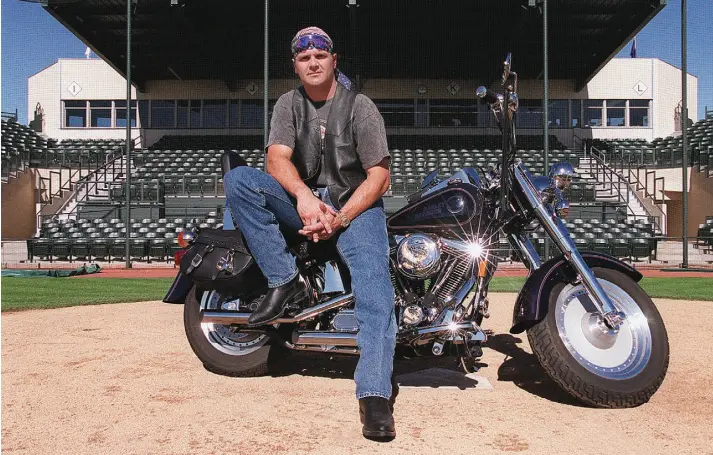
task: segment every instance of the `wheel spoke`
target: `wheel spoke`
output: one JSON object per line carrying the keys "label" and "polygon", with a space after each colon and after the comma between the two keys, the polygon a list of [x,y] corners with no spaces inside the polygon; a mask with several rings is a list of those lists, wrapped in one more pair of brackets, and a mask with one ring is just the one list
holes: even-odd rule
{"label": "wheel spoke", "polygon": [[[202,323],[201,328],[205,337],[213,346],[217,350],[229,355],[240,356],[250,354],[267,343],[268,339],[267,335],[260,333],[248,332],[250,333],[240,332],[229,326],[217,324]],[[201,309],[214,310],[219,308],[223,310],[238,310],[239,306],[239,300],[226,301],[222,302],[222,296],[216,291],[204,292],[201,298]]]}

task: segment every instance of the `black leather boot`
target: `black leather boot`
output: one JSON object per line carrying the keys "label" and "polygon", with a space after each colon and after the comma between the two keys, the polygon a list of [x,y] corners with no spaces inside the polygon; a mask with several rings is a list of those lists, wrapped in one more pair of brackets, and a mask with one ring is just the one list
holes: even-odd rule
{"label": "black leather boot", "polygon": [[360,414],[363,418],[363,428],[362,433],[365,438],[380,441],[389,441],[395,438],[396,433],[393,416],[389,404],[389,400],[376,396],[365,397],[359,400]]}
{"label": "black leather boot", "polygon": [[[389,401],[388,399],[389,408],[392,414],[393,414],[396,399],[399,393],[399,386],[395,378],[395,375],[392,375],[391,378],[392,391]],[[363,425],[365,418],[362,409],[360,409],[360,420]]]}
{"label": "black leather boot", "polygon": [[290,304],[298,304],[303,300],[307,298],[307,290],[305,285],[300,279],[299,275],[290,281],[279,287],[269,289],[263,300],[255,311],[248,317],[248,326],[255,326],[267,324],[283,316],[284,312]]}
{"label": "black leather boot", "polygon": [[391,396],[389,400],[389,406],[392,413],[393,414],[395,402],[397,397],[399,393],[399,386],[396,380],[394,375],[391,376],[391,381],[392,391]]}

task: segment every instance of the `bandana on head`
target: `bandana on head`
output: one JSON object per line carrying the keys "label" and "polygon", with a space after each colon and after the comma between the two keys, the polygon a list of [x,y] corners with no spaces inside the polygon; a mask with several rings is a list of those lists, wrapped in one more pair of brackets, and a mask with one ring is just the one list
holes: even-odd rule
{"label": "bandana on head", "polygon": [[318,49],[327,51],[333,54],[333,43],[330,37],[321,29],[317,27],[308,27],[298,31],[291,43],[291,47],[292,55],[294,56],[303,51],[310,49]]}

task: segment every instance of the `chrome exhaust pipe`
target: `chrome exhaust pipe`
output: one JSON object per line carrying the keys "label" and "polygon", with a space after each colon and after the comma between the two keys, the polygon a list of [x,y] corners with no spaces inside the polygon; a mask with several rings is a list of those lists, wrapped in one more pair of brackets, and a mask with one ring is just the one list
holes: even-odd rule
{"label": "chrome exhaust pipe", "polygon": [[344,354],[351,355],[359,355],[360,353],[358,347],[327,346],[303,345],[294,345],[289,343],[285,346],[291,350],[300,351],[308,351],[326,353]]}
{"label": "chrome exhaust pipe", "polygon": [[[329,300],[323,303],[306,309],[293,317],[280,318],[270,323],[294,323],[309,319],[325,311],[340,307],[352,303],[354,299],[353,293],[348,293]],[[204,311],[202,317],[201,323],[207,323],[225,325],[244,325],[248,324],[248,318],[253,313],[240,313],[220,311]]]}
{"label": "chrome exhaust pipe", "polygon": [[293,331],[292,344],[297,345],[328,346],[342,346],[357,347],[357,334],[349,332],[330,332],[308,331]]}

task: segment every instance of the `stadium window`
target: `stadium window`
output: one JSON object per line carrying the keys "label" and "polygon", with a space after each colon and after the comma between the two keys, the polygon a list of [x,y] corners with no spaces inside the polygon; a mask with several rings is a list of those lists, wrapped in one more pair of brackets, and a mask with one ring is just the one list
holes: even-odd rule
{"label": "stadium window", "polygon": [[542,128],[542,115],[543,111],[542,104],[542,100],[532,99],[525,99],[520,100],[517,118],[518,127],[523,128]]}
{"label": "stadium window", "polygon": [[150,125],[149,116],[149,100],[140,100],[139,103],[139,107],[140,123],[143,127],[147,127]]}
{"label": "stadium window", "polygon": [[621,127],[626,126],[626,100],[606,100],[606,112],[607,126]]}
{"label": "stadium window", "polygon": [[94,128],[110,128],[112,125],[111,119],[112,111],[112,101],[98,100],[89,101],[90,113],[90,126]]}
{"label": "stadium window", "polygon": [[430,118],[430,126],[437,127],[452,127],[477,126],[478,108],[478,100],[431,99],[430,104],[429,116]]}
{"label": "stadium window", "polygon": [[492,128],[497,126],[496,122],[495,117],[491,111],[489,104],[483,102],[478,104],[478,118],[477,125],[481,127],[488,127]]}
{"label": "stadium window", "polygon": [[598,100],[588,99],[583,101],[583,126],[587,127],[598,126],[603,126],[603,100]]}
{"label": "stadium window", "polygon": [[263,128],[263,101],[253,100],[241,100],[240,105],[240,128]]}
{"label": "stadium window", "polygon": [[629,126],[634,127],[649,127],[649,116],[650,100],[629,100]]}
{"label": "stadium window", "polygon": [[240,109],[240,100],[230,100],[228,108],[229,122],[228,124],[230,128],[239,128],[240,124],[240,119],[239,115]]}
{"label": "stadium window", "polygon": [[[126,120],[126,100],[118,100],[114,102],[115,110],[115,126],[118,128],[125,128],[127,123]],[[137,113],[138,115],[137,101],[132,99],[131,107],[131,126],[136,128],[137,124]]]}
{"label": "stadium window", "polygon": [[87,127],[87,101],[79,101],[69,100],[64,102],[65,113],[64,118],[64,127]]}
{"label": "stadium window", "polygon": [[385,99],[381,100],[373,100],[382,115],[386,127],[413,127],[415,123],[415,103],[413,99]]}
{"label": "stadium window", "polygon": [[429,106],[430,100],[424,99],[416,99],[415,126],[418,127],[427,127],[429,124],[429,112],[430,108]]}
{"label": "stadium window", "polygon": [[189,100],[177,100],[176,117],[176,128],[189,128]]}
{"label": "stadium window", "polygon": [[175,100],[152,100],[151,105],[151,128],[175,128]]}
{"label": "stadium window", "polygon": [[571,127],[576,128],[581,128],[581,107],[582,105],[581,100],[571,100]]}
{"label": "stadium window", "polygon": [[190,123],[189,128],[199,128],[202,126],[201,121],[201,100],[190,100],[190,108],[189,113]]}
{"label": "stadium window", "polygon": [[226,124],[226,117],[227,113],[226,108],[226,100],[203,100],[203,128],[225,128]]}
{"label": "stadium window", "polygon": [[568,128],[569,122],[569,100],[550,100],[548,108],[548,123],[551,128]]}

